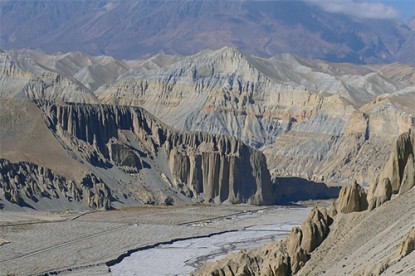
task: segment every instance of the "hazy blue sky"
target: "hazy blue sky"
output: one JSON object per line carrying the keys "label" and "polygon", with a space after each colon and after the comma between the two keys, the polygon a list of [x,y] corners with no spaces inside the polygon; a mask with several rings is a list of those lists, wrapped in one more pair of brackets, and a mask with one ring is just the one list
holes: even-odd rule
{"label": "hazy blue sky", "polygon": [[393,7],[400,12],[404,19],[408,19],[410,17],[415,15],[415,0],[385,0],[381,1],[378,1]]}
{"label": "hazy blue sky", "polygon": [[365,18],[390,19],[399,19],[406,21],[410,17],[415,15],[415,0],[303,0],[314,5],[315,5],[328,12],[337,13],[342,13],[356,17]]}
{"label": "hazy blue sky", "polygon": [[370,1],[373,2],[380,2],[386,5],[390,6],[394,8],[400,12],[403,19],[407,19],[410,17],[415,15],[415,0],[382,0],[380,1]]}

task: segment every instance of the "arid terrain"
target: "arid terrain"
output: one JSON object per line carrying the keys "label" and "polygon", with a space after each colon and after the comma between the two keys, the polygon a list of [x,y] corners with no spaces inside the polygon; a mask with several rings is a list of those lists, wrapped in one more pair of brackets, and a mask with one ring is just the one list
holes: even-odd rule
{"label": "arid terrain", "polygon": [[[9,273],[17,275],[40,274],[55,272],[61,272],[65,274],[77,273],[81,275],[85,273],[110,273],[108,267],[122,260],[121,256],[128,255],[135,251],[149,249],[162,244],[168,244],[176,240],[187,240],[197,237],[206,237],[220,233],[227,232],[237,235],[238,231],[254,226],[281,225],[288,224],[288,231],[292,224],[300,224],[311,208],[297,207],[258,207],[247,205],[202,206],[170,207],[133,207],[125,209],[112,211],[78,212],[69,211],[51,212],[41,212],[35,211],[21,212],[3,211],[0,220],[0,238],[9,243],[2,244],[0,252],[0,274],[5,275]],[[153,258],[153,271],[157,268],[157,260]]]}
{"label": "arid terrain", "polygon": [[[144,60],[119,60],[109,57],[91,57],[81,53],[49,55],[36,51],[24,50],[1,53],[2,69],[0,79],[0,145],[1,271],[18,275],[52,273],[75,274],[150,274],[173,273],[186,274],[235,273],[244,267],[245,261],[229,264],[229,268],[221,269],[232,257],[203,266],[205,262],[219,259],[228,253],[249,250],[248,259],[273,252],[283,258],[263,261],[288,275],[298,273],[312,274],[316,271],[372,271],[360,254],[337,250],[326,259],[320,248],[334,249],[345,234],[350,236],[345,242],[374,243],[383,228],[391,248],[397,247],[410,226],[410,212],[390,225],[386,214],[395,212],[393,208],[377,207],[390,198],[389,190],[382,185],[388,167],[404,166],[398,161],[390,161],[396,149],[395,143],[400,134],[414,129],[415,115],[414,105],[415,83],[413,66],[403,64],[371,65],[337,64],[304,59],[287,54],[267,59],[246,55],[233,48],[225,48],[215,51],[204,51],[188,58],[161,54]],[[279,205],[301,200],[336,198],[343,186],[340,197],[330,210],[315,209],[303,224],[311,208],[260,207],[255,205]],[[371,201],[365,205],[350,205],[356,192],[349,194],[352,178],[363,186]],[[383,243],[372,250],[371,258],[385,259],[384,249],[387,244]],[[301,233],[312,245],[292,245],[294,233]],[[187,248],[175,253],[175,262],[161,253],[176,247]],[[156,258],[166,258],[164,267],[149,267]],[[318,229],[316,233],[302,228],[308,221]],[[360,214],[342,215],[367,208],[377,210]],[[399,193],[399,184],[393,184],[392,193]],[[361,224],[368,234],[364,236],[356,225]],[[388,259],[383,261],[393,267],[399,264]],[[347,262],[340,260],[344,254],[351,255]],[[405,178],[412,177],[408,166]],[[411,271],[410,263],[401,271]],[[251,274],[264,273],[255,268]],[[404,184],[409,191],[414,184]],[[252,249],[262,244],[266,249]],[[387,176],[395,183],[396,176]],[[356,248],[346,244],[344,248]]]}
{"label": "arid terrain", "polygon": [[399,136],[388,161],[377,178],[369,187],[368,191],[355,182],[343,188],[337,200],[328,208],[321,207],[313,208],[308,217],[300,227],[293,227],[290,234],[282,241],[274,241],[256,249],[229,254],[224,258],[216,262],[208,263],[194,274],[199,275],[293,275],[413,275],[415,271],[414,251],[415,235],[413,204],[414,204],[415,168],[414,155],[415,141],[413,133],[409,132]]}
{"label": "arid terrain", "polygon": [[277,276],[308,275],[415,275],[415,218],[414,214],[415,158],[415,15],[410,1],[354,0],[330,1],[303,0],[295,1],[218,0],[170,1],[71,1],[21,1],[1,0],[0,5],[0,275],[202,275],[220,276],[272,275]]}

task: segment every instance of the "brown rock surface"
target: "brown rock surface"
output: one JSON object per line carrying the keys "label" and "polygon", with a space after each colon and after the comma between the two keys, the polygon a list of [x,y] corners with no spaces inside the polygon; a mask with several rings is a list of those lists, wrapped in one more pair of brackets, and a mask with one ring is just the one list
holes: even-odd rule
{"label": "brown rock surface", "polygon": [[392,193],[392,186],[390,181],[389,178],[385,178],[376,185],[373,185],[373,183],[369,189],[369,193],[368,198],[369,204],[368,209],[371,210],[378,207],[384,203],[385,202],[391,199]]}
{"label": "brown rock surface", "polygon": [[402,194],[406,192],[415,186],[415,163],[414,158],[412,153],[411,153],[408,158],[402,177],[401,186],[398,194]]}
{"label": "brown rock surface", "polygon": [[339,196],[336,200],[333,205],[334,211],[336,213],[340,212],[345,213],[357,212],[367,210],[368,206],[367,198],[367,194],[364,188],[363,188],[354,180],[350,185],[343,187],[340,192]]}
{"label": "brown rock surface", "polygon": [[[332,212],[336,215],[334,223],[330,226],[332,220],[325,209],[314,208],[307,219],[300,228],[296,227],[292,229],[291,233],[282,243],[286,247],[278,247],[281,252],[288,253],[291,271],[286,275],[319,275],[323,274],[334,275],[379,275],[385,273],[389,275],[403,273],[411,276],[415,270],[415,264],[410,257],[415,248],[414,211],[413,207],[415,190],[410,188],[396,197],[387,204],[382,204],[391,198],[393,188],[389,178],[383,178],[377,185],[371,185],[369,207],[372,212],[354,212],[364,210],[367,205],[364,189],[355,182],[341,190],[341,194],[332,207]],[[407,133],[400,136],[397,142],[397,150],[392,154],[389,162],[385,167],[385,171],[397,179],[398,183],[398,190],[408,184],[408,180],[412,179],[413,151],[411,133]],[[209,271],[221,269],[227,261],[220,261],[215,264],[207,264],[197,273],[208,273]],[[235,257],[229,256],[225,260],[235,259]],[[401,233],[406,231],[410,232],[405,236]],[[274,244],[274,249],[278,248]],[[256,252],[261,252],[258,248]],[[235,256],[244,256],[240,254]],[[257,273],[253,275],[261,275]]]}
{"label": "brown rock surface", "polygon": [[110,57],[91,57],[81,53],[71,53],[52,56],[27,50],[0,53],[0,62],[4,62],[4,69],[0,75],[0,97],[43,99],[72,102],[121,104],[143,107],[169,125],[185,131],[202,131],[233,136],[256,148],[264,150],[272,177],[293,176],[329,183],[345,183],[354,177],[362,184],[369,183],[378,172],[389,154],[391,142],[401,133],[414,127],[414,107],[413,67],[401,64],[377,66],[361,66],[349,64],[338,64],[309,60],[289,55],[282,55],[266,59],[246,55],[233,48],[224,48],[214,51],[205,51],[189,57],[170,57],[160,54],[146,60],[120,61]]}
{"label": "brown rock surface", "polygon": [[[200,132],[180,132],[165,125],[140,108],[102,105],[68,104],[57,104],[41,101],[35,103],[24,101],[3,99],[2,104],[6,107],[0,110],[0,123],[7,131],[1,133],[0,155],[8,165],[17,162],[16,173],[21,178],[8,175],[6,169],[0,198],[16,205],[26,204],[35,208],[74,208],[78,202],[85,202],[88,208],[108,208],[142,203],[161,204],[176,204],[206,201],[239,203],[268,204],[276,201],[265,157],[261,152],[251,148],[236,138]],[[43,204],[45,196],[51,198],[51,205]],[[37,143],[37,149],[26,145],[29,141]],[[62,156],[62,160],[54,161],[55,151],[57,156]],[[38,127],[33,126],[25,121],[35,122]],[[46,178],[39,170],[47,172]],[[17,112],[19,105],[24,112]]]}
{"label": "brown rock surface", "polygon": [[97,162],[102,166],[108,166],[111,161],[125,169],[126,166],[139,171],[144,161],[139,157],[145,155],[163,157],[164,166],[170,169],[164,174],[171,176],[171,184],[197,195],[203,193],[206,199],[216,199],[220,202],[227,200],[231,202],[250,202],[256,204],[271,203],[273,199],[271,182],[264,155],[260,152],[247,146],[235,138],[199,132],[188,132],[182,133],[166,126],[141,109],[128,107],[60,104],[62,105],[40,105],[50,119],[51,128],[57,129],[57,134],[63,137],[61,141],[69,141],[70,146],[82,144],[91,150],[80,153],[91,162]]}
{"label": "brown rock surface", "polygon": [[329,232],[329,225],[331,224],[332,220],[328,214],[326,208],[313,208],[309,216],[305,222],[301,225],[301,229],[303,233],[303,237],[301,241],[301,248],[303,248],[305,252],[310,253],[321,244],[328,234]]}
{"label": "brown rock surface", "polygon": [[302,266],[307,262],[309,258],[309,254],[301,247],[301,243],[303,239],[303,232],[301,228],[297,227],[293,227],[289,236],[288,236],[286,241],[288,250],[287,249],[289,257],[290,255],[291,272],[295,273],[296,272],[301,269]]}
{"label": "brown rock surface", "polygon": [[290,258],[287,252],[285,243],[280,241],[278,242],[272,242],[258,249],[247,251],[242,251],[238,253],[232,253],[223,259],[215,263],[207,263],[193,275],[210,275],[214,276],[237,275],[273,275],[284,276],[290,274]]}
{"label": "brown rock surface", "polygon": [[405,257],[411,253],[415,250],[415,228],[412,228],[408,235],[404,240],[401,245],[399,249],[399,255],[401,258]]}
{"label": "brown rock surface", "polygon": [[294,227],[286,239],[282,241],[269,243],[257,249],[229,254],[223,259],[216,262],[206,264],[197,271],[194,275],[291,275],[296,273],[303,267],[310,257],[313,250],[318,247],[327,236],[330,230],[329,227],[332,222],[332,218],[327,213],[326,208],[314,207],[305,222],[299,227]]}
{"label": "brown rock surface", "polygon": [[377,178],[370,186],[368,194],[369,210],[372,210],[390,199],[392,194],[403,194],[412,188],[415,184],[414,153],[414,138],[412,132],[410,131],[399,136],[397,140],[393,151],[390,156],[389,160]]}
{"label": "brown rock surface", "polygon": [[[413,170],[413,137],[411,132],[401,135],[397,140],[395,149],[379,177],[382,181],[373,183],[369,191],[369,208],[370,212],[355,213],[346,215],[339,213],[336,217],[332,230],[323,244],[316,253],[312,254],[310,259],[299,273],[301,275],[319,275],[323,272],[329,274],[351,274],[364,276],[375,275],[393,275],[397,274],[412,275],[415,270],[415,264],[411,254],[414,249],[415,232],[413,227],[414,219],[414,213],[413,208],[415,191],[412,184],[414,175]],[[399,193],[391,200],[392,193]],[[394,188],[389,178],[395,182]],[[382,204],[389,200],[388,204]]]}

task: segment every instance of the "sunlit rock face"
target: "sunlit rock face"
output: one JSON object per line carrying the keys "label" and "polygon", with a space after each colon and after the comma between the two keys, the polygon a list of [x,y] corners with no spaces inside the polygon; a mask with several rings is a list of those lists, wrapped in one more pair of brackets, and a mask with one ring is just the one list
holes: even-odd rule
{"label": "sunlit rock face", "polygon": [[[354,178],[365,187],[378,175],[392,148],[393,143],[399,134],[414,128],[413,98],[415,92],[413,66],[398,64],[362,66],[350,64],[337,64],[308,60],[286,54],[266,59],[247,55],[232,48],[224,48],[215,51],[211,50],[187,57],[177,57],[160,54],[145,60],[121,61],[106,56],[94,57],[75,52],[57,55],[50,55],[28,50],[5,52],[0,54],[5,66],[0,76],[0,94],[2,99],[22,99],[51,100],[56,102],[99,103],[118,105],[118,111],[107,111],[119,121],[107,125],[107,117],[89,111],[77,118],[83,125],[67,120],[67,116],[75,116],[73,111],[60,111],[63,129],[71,135],[59,137],[61,143],[69,143],[69,148],[83,148],[75,154],[95,166],[108,167],[114,166],[127,174],[140,174],[148,168],[157,169],[157,176],[144,178],[139,182],[155,182],[174,186],[191,198],[198,195],[211,201],[222,202],[268,201],[258,194],[254,199],[246,195],[258,192],[257,175],[250,179],[247,192],[227,172],[238,171],[245,166],[229,156],[246,156],[244,147],[239,146],[240,141],[263,152],[267,166],[263,169],[261,157],[249,158],[251,165],[265,171],[260,175],[270,174],[273,183],[284,177],[302,178],[314,182],[344,185]],[[224,158],[214,145],[224,143],[219,140],[214,142],[202,140],[203,146],[196,145],[196,154],[180,146],[182,139],[167,135],[155,135],[154,142],[140,141],[141,149],[135,150],[128,140],[130,135],[135,135],[127,124],[137,123],[127,111],[129,107],[139,107],[147,109],[167,126],[183,131],[210,133],[218,137],[235,137],[238,141]],[[153,160],[154,147],[163,148],[165,156]],[[408,166],[405,176],[408,180],[402,191],[412,185],[408,176],[412,170]],[[85,118],[95,118],[98,123],[89,124]],[[154,202],[153,196],[144,196],[146,202]],[[209,172],[198,169],[205,166],[213,169]],[[118,125],[128,130],[118,133]],[[141,195],[155,192],[139,190]],[[35,161],[29,158],[14,161]],[[149,164],[162,162],[161,167]],[[209,149],[209,155],[199,149]],[[282,200],[273,193],[273,199]],[[83,78],[85,72],[89,72],[87,77]]]}
{"label": "sunlit rock face", "polygon": [[294,176],[334,183],[347,183],[354,177],[366,186],[378,172],[389,153],[391,144],[399,135],[414,126],[414,116],[411,106],[415,93],[413,71],[410,66],[397,64],[381,66],[360,66],[349,64],[333,64],[302,59],[291,55],[282,55],[267,59],[250,56],[231,48],[224,48],[216,51],[205,51],[193,56],[182,58],[172,64],[151,70],[132,71],[122,75],[115,81],[103,86],[95,92],[101,102],[143,107],[169,125],[185,130],[205,131],[238,137],[251,146],[262,149],[266,155],[272,176]]}
{"label": "sunlit rock face", "polygon": [[372,210],[387,201],[391,199],[392,194],[403,194],[412,189],[415,184],[414,141],[414,136],[412,132],[408,132],[400,135],[394,146],[390,157],[379,176],[374,180],[369,189],[368,199],[369,203],[369,209]]}
{"label": "sunlit rock face", "polygon": [[[11,99],[2,99],[1,104],[0,123],[7,131],[1,133],[2,144],[0,154],[8,168],[17,172],[11,176],[5,173],[2,197],[8,202],[21,206],[25,204],[42,209],[65,207],[94,208],[116,208],[137,204],[177,204],[201,202],[222,203],[280,204],[295,200],[337,196],[338,189],[329,188],[323,183],[317,183],[296,178],[290,178],[286,184],[283,180],[272,181],[264,153],[245,144],[237,138],[204,132],[187,132],[174,129],[161,122],[141,108],[111,105],[96,105],[73,103],[53,103],[46,101],[34,101]],[[51,199],[51,205],[42,205],[46,197]],[[16,174],[22,176],[15,179]]]}

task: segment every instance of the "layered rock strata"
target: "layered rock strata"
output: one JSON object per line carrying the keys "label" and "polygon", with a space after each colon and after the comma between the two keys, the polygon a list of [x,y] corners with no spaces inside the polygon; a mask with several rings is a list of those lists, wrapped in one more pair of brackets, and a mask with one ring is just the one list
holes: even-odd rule
{"label": "layered rock strata", "polygon": [[80,145],[86,149],[80,154],[91,163],[105,167],[113,165],[120,166],[125,172],[139,172],[145,165],[142,156],[161,157],[169,169],[167,174],[171,176],[172,184],[177,187],[181,187],[196,196],[202,194],[208,200],[214,200],[218,202],[229,201],[234,203],[247,202],[257,204],[272,203],[273,199],[271,182],[264,155],[260,152],[247,146],[237,139],[220,135],[213,135],[201,132],[190,132],[182,133],[174,130],[159,122],[153,117],[139,108],[103,105],[51,104],[38,103],[47,116],[49,126],[70,146]]}
{"label": "layered rock strata", "polygon": [[389,154],[391,142],[401,133],[414,125],[415,120],[413,110],[415,90],[410,69],[402,64],[402,75],[389,73],[393,65],[377,68],[348,64],[340,65],[301,59],[290,55],[283,55],[265,59],[249,56],[231,48],[225,48],[215,51],[208,51],[184,58],[168,66],[151,70],[129,72],[119,77],[116,81],[106,84],[96,91],[97,97],[103,102],[143,107],[169,125],[185,130],[205,131],[234,136],[254,147],[264,150],[273,178],[280,176],[295,176],[317,181],[336,183],[348,183],[354,176],[360,183],[367,184],[377,174]]}
{"label": "layered rock strata", "polygon": [[201,132],[180,132],[167,126],[142,109],[122,106],[53,103],[45,101],[3,100],[1,101],[0,124],[5,131],[1,132],[0,156],[3,166],[0,197],[1,207],[20,206],[31,206],[36,209],[83,208],[113,208],[141,204],[179,204],[206,201],[218,203],[224,202],[237,203],[272,204],[279,201],[274,191],[264,155],[235,138]]}
{"label": "layered rock strata", "polygon": [[3,69],[0,73],[0,98],[25,98],[84,103],[96,103],[119,104],[143,107],[167,124],[178,129],[188,131],[202,131],[233,136],[264,152],[272,178],[293,176],[336,185],[348,183],[353,177],[366,186],[378,174],[391,149],[390,145],[400,133],[414,127],[415,123],[413,108],[415,96],[413,65],[393,64],[378,66],[361,66],[350,64],[337,64],[308,60],[290,55],[281,55],[266,59],[246,55],[232,48],[223,48],[215,51],[205,51],[189,57],[172,57],[158,55],[147,60],[121,61],[108,57],[92,57],[79,53],[50,56],[32,51],[13,51],[0,54],[0,61]]}
{"label": "layered rock strata", "polygon": [[[388,175],[392,180],[385,178],[381,185],[374,183],[382,197],[376,198],[377,202],[371,201],[372,197],[355,181],[341,190],[339,197],[332,206],[329,212],[324,209],[314,208],[307,219],[300,228],[294,227],[289,235],[285,240],[268,244],[260,248],[229,255],[215,263],[207,263],[195,275],[239,275],[319,275],[323,273],[339,273],[359,275],[379,275],[386,271],[397,272],[397,273],[414,271],[415,267],[408,257],[415,249],[415,232],[412,226],[408,234],[402,237],[402,231],[413,225],[413,200],[415,191],[410,184],[415,175],[412,169],[413,163],[413,137],[410,131],[399,136],[396,143],[396,147],[381,175]],[[390,203],[382,205],[383,201],[389,200],[393,191],[399,195]],[[409,214],[402,214],[402,207],[410,208]],[[373,206],[382,210],[369,212]],[[401,193],[402,187],[410,187]],[[396,182],[394,187],[390,182]],[[397,250],[390,250],[395,246]]]}

